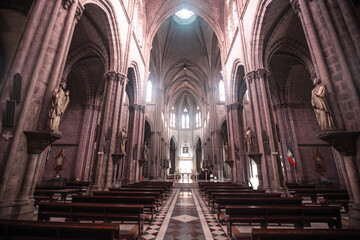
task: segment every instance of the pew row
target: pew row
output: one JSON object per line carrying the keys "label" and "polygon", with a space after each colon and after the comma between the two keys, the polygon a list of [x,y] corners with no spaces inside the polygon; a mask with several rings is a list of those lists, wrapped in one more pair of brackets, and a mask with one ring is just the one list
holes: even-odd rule
{"label": "pew row", "polygon": [[340,212],[340,207],[326,206],[322,206],[318,207],[314,206],[278,206],[271,205],[267,206],[226,206],[226,212],[227,216],[226,221],[229,234],[231,236],[232,227],[234,223],[259,223],[262,228],[267,228],[269,223],[273,223],[282,224],[287,223],[294,224],[294,228],[304,228],[304,226],[308,226],[314,222],[327,223],[330,228],[342,228]]}
{"label": "pew row", "polygon": [[134,228],[129,231],[120,231],[120,224],[106,223],[85,223],[63,222],[26,221],[15,220],[0,220],[0,239],[23,240],[35,239],[42,240],[64,239],[78,240],[82,239],[97,240],[107,240],[130,239],[137,239],[137,228]]}
{"label": "pew row", "polygon": [[143,232],[144,216],[143,211],[144,205],[126,204],[100,203],[83,203],[81,202],[77,203],[45,202],[43,203],[39,203],[38,220],[43,221],[49,221],[53,217],[64,218],[68,221],[72,222],[87,221],[102,221],[106,223],[114,221],[124,221],[135,222],[138,226],[138,234],[141,234]]}

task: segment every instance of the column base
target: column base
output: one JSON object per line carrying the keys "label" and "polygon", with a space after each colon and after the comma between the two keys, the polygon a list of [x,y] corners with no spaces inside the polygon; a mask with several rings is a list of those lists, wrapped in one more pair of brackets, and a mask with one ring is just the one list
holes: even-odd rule
{"label": "column base", "polygon": [[350,228],[353,229],[360,229],[360,204],[349,203],[349,214]]}
{"label": "column base", "polygon": [[34,216],[34,200],[32,199],[27,199],[29,200],[14,201],[8,202],[4,202],[0,204],[0,219],[4,219],[23,220],[33,220]]}

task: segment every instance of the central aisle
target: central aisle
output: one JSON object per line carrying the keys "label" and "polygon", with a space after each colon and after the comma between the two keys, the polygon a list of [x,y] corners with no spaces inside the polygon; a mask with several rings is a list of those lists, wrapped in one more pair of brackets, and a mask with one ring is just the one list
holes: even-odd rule
{"label": "central aisle", "polygon": [[221,240],[228,239],[226,234],[214,216],[209,210],[200,196],[197,189],[193,188],[184,183],[184,187],[175,188],[172,194],[155,217],[153,222],[149,225],[142,237],[144,239],[154,239],[159,240],[163,239],[168,240],[174,239],[185,240],[190,240],[195,239],[200,240],[217,239]]}

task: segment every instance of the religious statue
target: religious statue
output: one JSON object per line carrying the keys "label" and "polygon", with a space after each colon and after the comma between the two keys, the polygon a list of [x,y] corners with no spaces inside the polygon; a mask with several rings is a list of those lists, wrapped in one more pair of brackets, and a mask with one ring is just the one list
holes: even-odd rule
{"label": "religious statue", "polygon": [[69,91],[68,89],[65,93],[66,83],[62,81],[57,88],[54,89],[52,94],[51,107],[49,111],[49,122],[50,130],[53,132],[59,132],[59,125],[61,117],[64,113],[68,106],[70,100],[69,95]]}
{"label": "religious statue", "polygon": [[224,158],[225,161],[229,160],[229,147],[227,142],[225,142],[224,147],[224,157],[225,159]]}
{"label": "religious statue", "polygon": [[126,154],[126,152],[125,151],[127,138],[125,128],[123,128],[121,132],[120,141],[120,153],[122,154]]}
{"label": "religious statue", "polygon": [[147,159],[147,156],[148,150],[146,142],[144,143],[143,158],[146,162]]}
{"label": "religious statue", "polygon": [[247,148],[247,152],[252,152],[253,148],[252,137],[252,132],[250,128],[251,127],[248,127],[245,134],[245,139]]}
{"label": "religious statue", "polygon": [[311,103],[314,109],[317,121],[321,129],[321,130],[334,129],[335,129],[329,106],[328,105],[326,97],[327,93],[326,86],[323,84],[321,84],[321,80],[318,78],[314,78],[313,83],[315,86],[313,90],[312,91],[312,96]]}

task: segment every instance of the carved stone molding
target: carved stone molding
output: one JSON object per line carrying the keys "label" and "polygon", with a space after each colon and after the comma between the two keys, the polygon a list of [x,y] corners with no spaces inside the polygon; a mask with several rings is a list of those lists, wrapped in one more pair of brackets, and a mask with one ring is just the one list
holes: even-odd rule
{"label": "carved stone molding", "polygon": [[257,69],[256,72],[257,77],[260,78],[267,78],[269,73],[266,69]]}
{"label": "carved stone molding", "polygon": [[232,110],[242,110],[243,107],[242,104],[238,103],[231,103],[233,104],[226,105],[227,111],[228,112]]}
{"label": "carved stone molding", "polygon": [[110,71],[106,73],[105,74],[105,78],[110,81],[115,81],[116,79],[117,73],[114,71]]}
{"label": "carved stone molding", "polygon": [[356,155],[356,142],[357,138],[360,134],[360,132],[355,132],[335,131],[323,131],[317,135],[317,137],[333,146],[342,156],[347,156]]}
{"label": "carved stone molding", "polygon": [[126,75],[122,73],[118,73],[118,80],[119,80],[121,85],[122,85],[126,82],[127,84],[129,80],[128,80]]}
{"label": "carved stone molding", "polygon": [[255,75],[256,76],[254,71],[250,71],[252,72],[247,73],[245,77],[245,79],[249,82],[247,83],[252,84],[254,79],[255,79]]}
{"label": "carved stone molding", "polygon": [[75,14],[75,18],[77,21],[78,22],[79,22],[83,14],[84,9],[83,5],[79,2],[79,3],[76,10]]}
{"label": "carved stone molding", "polygon": [[69,10],[69,7],[76,1],[74,0],[63,0],[63,8],[67,10],[68,8]]}
{"label": "carved stone molding", "polygon": [[61,138],[62,136],[61,134],[52,132],[40,131],[24,131],[27,141],[27,153],[30,154],[41,154],[45,149],[48,145]]}
{"label": "carved stone molding", "polygon": [[291,4],[294,11],[297,16],[299,16],[301,10],[300,9],[299,3],[298,0],[290,0],[290,4]]}
{"label": "carved stone molding", "polygon": [[132,104],[129,106],[129,110],[132,111],[136,111],[134,110],[139,111],[143,111],[144,108],[146,108],[142,105],[136,104]]}

